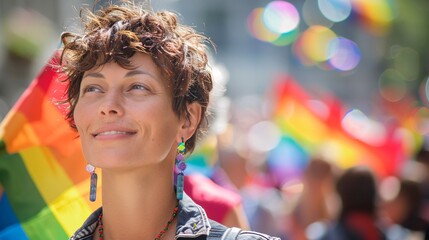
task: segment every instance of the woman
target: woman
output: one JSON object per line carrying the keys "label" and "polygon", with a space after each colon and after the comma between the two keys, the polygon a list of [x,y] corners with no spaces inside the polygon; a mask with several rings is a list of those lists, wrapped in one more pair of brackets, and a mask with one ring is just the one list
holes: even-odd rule
{"label": "woman", "polygon": [[[84,224],[70,239],[84,239],[220,239],[226,230],[224,226],[208,219],[203,209],[192,201],[183,191],[184,154],[192,152],[206,114],[212,82],[206,51],[207,38],[197,33],[191,28],[178,23],[176,15],[167,11],[156,13],[130,2],[119,5],[109,5],[93,14],[87,10],[81,15],[85,28],[83,34],[67,33],[62,34],[63,50],[60,62],[67,77],[69,110],[68,119],[79,134],[85,158],[88,162],[87,170],[91,173],[91,200],[95,199],[96,179],[95,167],[103,170],[102,207],[92,214]],[[236,239],[277,239],[263,234],[246,231],[231,231],[239,233]]]}

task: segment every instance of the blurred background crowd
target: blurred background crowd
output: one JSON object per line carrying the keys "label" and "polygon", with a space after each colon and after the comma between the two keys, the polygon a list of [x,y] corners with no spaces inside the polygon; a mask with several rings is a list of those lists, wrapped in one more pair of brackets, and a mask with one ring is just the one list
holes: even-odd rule
{"label": "blurred background crowd", "polygon": [[[211,110],[210,128],[193,155],[188,160],[190,167],[189,174],[200,173],[240,196],[244,214],[249,228],[290,239],[384,239],[425,239],[429,226],[429,141],[425,141],[429,130],[429,82],[429,45],[429,2],[425,0],[232,0],[167,0],[151,2],[154,9],[168,9],[179,13],[184,23],[189,24],[210,37],[217,46],[211,59],[216,83]],[[79,7],[83,4],[93,5],[92,1],[64,0],[0,0],[0,120],[4,118],[15,102],[58,47],[61,31],[78,27]],[[342,234],[348,237],[336,238]]]}

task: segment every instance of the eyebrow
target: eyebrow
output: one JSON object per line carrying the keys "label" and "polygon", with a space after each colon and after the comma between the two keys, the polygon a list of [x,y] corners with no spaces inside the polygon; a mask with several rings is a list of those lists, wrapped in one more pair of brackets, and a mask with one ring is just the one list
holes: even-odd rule
{"label": "eyebrow", "polygon": [[[148,72],[136,69],[135,70],[131,70],[126,73],[125,77],[130,77],[141,74],[148,75],[153,78],[156,79],[156,77],[150,73]],[[89,77],[98,78],[105,78],[104,75],[99,72],[92,72],[94,73],[89,73],[82,77],[85,78]]]}
{"label": "eyebrow", "polygon": [[95,73],[89,73],[83,76],[83,78],[91,77],[98,78],[104,78],[104,75],[98,72],[93,72]]}
{"label": "eyebrow", "polygon": [[132,76],[141,74],[148,75],[153,78],[156,79],[158,79],[155,76],[148,72],[142,70],[136,69],[134,70],[132,70],[128,72],[127,73],[125,76],[126,77],[130,77]]}

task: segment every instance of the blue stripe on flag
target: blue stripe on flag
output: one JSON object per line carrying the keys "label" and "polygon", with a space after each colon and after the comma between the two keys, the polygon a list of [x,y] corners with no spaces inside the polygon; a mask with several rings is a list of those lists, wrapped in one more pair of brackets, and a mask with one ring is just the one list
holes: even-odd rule
{"label": "blue stripe on flag", "polygon": [[0,213],[1,211],[0,218],[0,240],[28,240],[28,238],[23,229],[19,221],[14,213],[12,209],[5,193],[3,191],[3,193],[0,197]]}

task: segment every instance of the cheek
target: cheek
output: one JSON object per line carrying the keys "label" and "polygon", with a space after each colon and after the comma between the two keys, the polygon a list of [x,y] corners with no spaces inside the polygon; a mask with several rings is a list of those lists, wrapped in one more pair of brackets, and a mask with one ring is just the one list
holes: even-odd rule
{"label": "cheek", "polygon": [[153,118],[152,125],[153,123],[153,128],[152,130],[154,134],[153,138],[156,138],[155,141],[170,142],[171,140],[175,140],[177,134],[178,134],[180,127],[180,123],[173,113],[171,112],[168,114],[163,113],[159,111],[156,111],[159,113],[154,113]]}
{"label": "cheek", "polygon": [[80,135],[81,133],[81,131],[84,124],[86,122],[85,119],[86,117],[87,119],[88,115],[87,113],[86,115],[82,108],[82,105],[78,103],[77,103],[73,112],[73,116],[74,122],[78,131]]}

